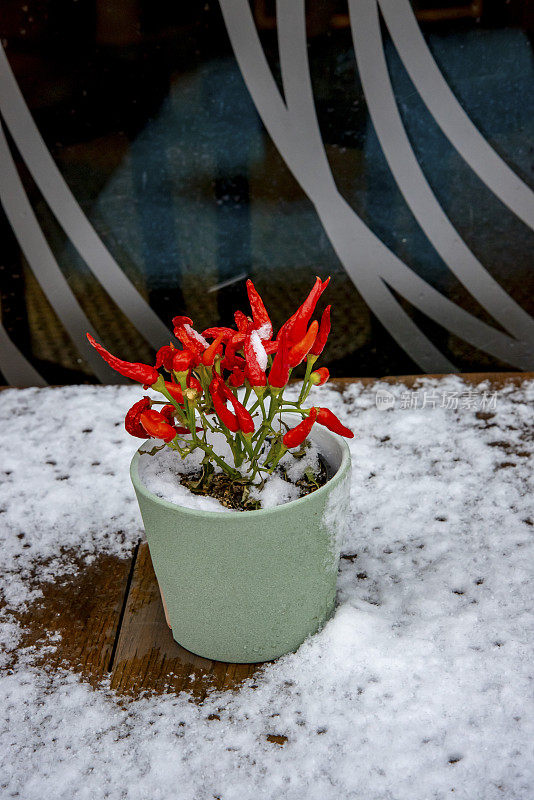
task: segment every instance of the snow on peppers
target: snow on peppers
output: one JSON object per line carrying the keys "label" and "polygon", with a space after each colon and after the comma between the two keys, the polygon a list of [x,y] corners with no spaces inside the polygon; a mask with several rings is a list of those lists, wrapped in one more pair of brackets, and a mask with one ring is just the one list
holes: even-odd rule
{"label": "snow on peppers", "polygon": [[270,340],[273,332],[273,327],[262,300],[254,286],[253,282],[249,279],[247,282],[247,291],[253,317],[254,328],[257,332],[260,340]]}
{"label": "snow on peppers", "polygon": [[266,385],[266,380],[265,371],[268,362],[268,358],[258,333],[255,330],[246,336],[244,344],[244,350],[246,363],[245,372],[247,378],[250,385],[254,387],[261,387]]}
{"label": "snow on peppers", "polygon": [[197,331],[192,326],[192,321],[187,317],[176,317],[173,319],[174,329],[174,334],[180,341],[185,349],[191,350],[198,358],[209,345],[206,339]]}

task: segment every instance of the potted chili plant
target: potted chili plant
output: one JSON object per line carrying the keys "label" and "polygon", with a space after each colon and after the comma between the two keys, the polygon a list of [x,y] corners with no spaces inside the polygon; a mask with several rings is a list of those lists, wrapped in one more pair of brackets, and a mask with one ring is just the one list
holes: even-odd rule
{"label": "potted chili plant", "polygon": [[[235,328],[219,327],[197,332],[190,317],[173,318],[176,341],[159,349],[154,366],[123,361],[110,354],[88,334],[89,341],[115,370],[151,389],[159,399],[146,395],[126,412],[125,427],[132,436],[157,442],[141,446],[131,462],[131,476],[142,514],[154,568],[174,638],[188,650],[210,659],[234,662],[262,662],[295,650],[307,636],[316,632],[333,611],[341,533],[347,514],[350,456],[343,438],[354,436],[328,408],[305,406],[311,388],[329,380],[327,368],[314,368],[330,333],[330,305],[323,311],[320,322],[310,320],[329,281],[317,278],[311,292],[274,338],[271,320],[251,280],[246,282],[252,315],[235,312]],[[157,471],[182,464],[172,480],[186,492],[186,501],[174,502],[152,481]],[[305,372],[299,397],[291,400],[283,396],[293,370],[305,362]]]}

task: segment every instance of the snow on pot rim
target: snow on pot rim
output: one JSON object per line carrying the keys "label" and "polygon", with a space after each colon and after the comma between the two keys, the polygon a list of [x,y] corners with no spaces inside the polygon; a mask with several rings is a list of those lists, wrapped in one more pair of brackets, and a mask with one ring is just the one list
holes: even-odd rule
{"label": "snow on pot rim", "polygon": [[[330,493],[338,483],[342,481],[350,465],[350,451],[346,441],[341,437],[325,428],[316,426],[308,437],[318,445],[320,455],[325,459],[332,474],[324,484],[313,492],[269,508],[262,508],[254,510],[235,510],[224,508],[213,510],[197,509],[167,500],[154,493],[146,486],[141,477],[139,469],[142,456],[152,459],[143,448],[148,445],[145,441],[133,455],[130,467],[130,474],[132,482],[137,492],[149,499],[168,509],[179,509],[183,513],[198,517],[220,517],[222,513],[225,519],[240,518],[251,516],[257,518],[261,515],[272,515],[289,506],[293,508],[298,504],[303,504],[311,497],[319,498]],[[151,447],[164,443],[153,439],[149,443]]]}

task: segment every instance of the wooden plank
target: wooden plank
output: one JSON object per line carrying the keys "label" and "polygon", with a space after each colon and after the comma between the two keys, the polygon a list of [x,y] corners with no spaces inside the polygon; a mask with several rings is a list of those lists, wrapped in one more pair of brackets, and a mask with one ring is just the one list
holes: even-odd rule
{"label": "wooden plank", "polygon": [[[383,382],[391,384],[403,384],[409,388],[426,378],[443,379],[451,376],[444,374],[413,374],[415,375],[387,376],[379,378],[333,378],[328,385],[333,385],[341,391],[352,384],[360,383],[367,387],[378,382]],[[482,373],[453,373],[467,383],[475,385],[488,381],[496,389],[501,388],[507,384],[521,385],[524,381],[534,379],[534,372],[486,372]]]}
{"label": "wooden plank", "polygon": [[117,639],[122,608],[125,601],[132,560],[101,555],[89,566],[79,561],[77,574],[60,578],[54,582],[37,585],[43,596],[26,611],[18,617],[25,631],[20,647],[34,646],[41,653],[36,662],[52,669],[62,666],[80,674],[94,686],[107,675],[114,647]]}
{"label": "wooden plank", "polygon": [[177,692],[188,690],[196,699],[202,699],[210,689],[234,689],[258,669],[258,665],[239,665],[213,661],[194,655],[175,642],[165,620],[164,611],[147,544],[143,543],[139,548],[111,672],[111,687],[119,691],[135,695],[144,690],[153,690],[157,692]]}

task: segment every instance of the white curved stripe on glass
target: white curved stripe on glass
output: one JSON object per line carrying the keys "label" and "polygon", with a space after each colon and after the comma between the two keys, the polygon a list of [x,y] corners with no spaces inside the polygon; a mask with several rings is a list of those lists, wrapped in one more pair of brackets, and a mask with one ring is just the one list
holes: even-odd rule
{"label": "white curved stripe on glass", "polygon": [[5,137],[2,127],[0,123],[0,201],[26,259],[48,300],[80,354],[84,357],[101,381],[113,383],[122,383],[126,381],[111,369],[101,358],[87,340],[86,332],[96,335],[93,329],[71,290],[43,234],[23,187]]}
{"label": "white curved stripe on glass", "polygon": [[31,174],[47,203],[71,242],[87,265],[116,304],[143,336],[156,348],[168,341],[170,332],[133,285],[113,258],[92,226],[71,192],[41,137],[16,81],[3,48],[0,42],[0,110],[12,137]]}
{"label": "white curved stripe on glass", "polygon": [[[373,266],[374,271],[417,308],[444,327],[476,347],[522,369],[531,369],[534,363],[534,352],[528,344],[511,337],[482,322],[440,294],[410,269],[385,246],[367,227],[339,193],[330,169],[322,141],[314,104],[307,50],[304,1],[287,4],[280,1],[277,6],[280,60],[285,96],[289,112],[295,110],[292,117],[293,129],[299,130],[299,157],[306,157],[308,143],[314,146],[313,157],[307,159],[311,194],[326,231],[334,245],[338,244],[340,251],[345,253],[344,264],[350,263],[350,252],[359,252],[365,259],[364,264]],[[324,166],[323,174],[319,175],[318,166],[320,158]]]}
{"label": "white curved stripe on glass", "polygon": [[8,335],[3,325],[0,322],[0,369],[5,379],[10,385],[20,387],[38,386],[42,387],[47,385],[45,380],[42,377],[28,361],[12,341]]}
{"label": "white curved stripe on glass", "polygon": [[[365,301],[391,334],[424,371],[454,372],[454,366],[422,333],[394,298],[382,280],[374,262],[379,262],[377,248],[385,249],[377,239],[375,248],[372,234],[361,222],[337,192],[316,124],[307,125],[309,110],[307,102],[300,107],[300,84],[292,103],[287,109],[281,97],[263,52],[247,0],[220,0],[221,9],[237,61],[248,89],[267,130],[286,163],[314,205],[339,259]],[[344,223],[337,229],[341,216],[350,220],[348,230]],[[279,37],[283,36],[283,25],[278,25]],[[284,91],[290,79],[284,75]],[[358,229],[354,237],[354,221]]]}
{"label": "white curved stripe on glass", "polygon": [[435,120],[456,150],[491,191],[527,225],[534,229],[534,193],[517,175],[493,149],[469,118],[447,83],[428,48],[412,10],[409,0],[378,0],[381,11],[398,54],[414,85]]}
{"label": "white curved stripe on glass", "polygon": [[414,153],[404,127],[392,88],[384,52],[376,0],[349,0],[350,18],[358,69],[370,116],[380,144],[396,183],[426,236],[449,268],[476,299],[499,323],[515,337],[523,341],[534,351],[534,320],[511,298],[485,269],[463,241],[444,212],[427,181]]}
{"label": "white curved stripe on glass", "polygon": [[287,109],[281,98],[264,55],[248,4],[245,0],[219,0],[231,42],[244,79],[268,132],[294,175],[314,205],[329,238],[341,262],[368,305],[399,343],[424,370],[450,371],[454,367],[421,332],[388,291],[384,281],[394,288],[417,308],[443,326],[477,347],[521,368],[527,368],[533,364],[532,354],[522,344],[472,316],[439,293],[413,272],[371,232],[337,190],[324,149],[315,112],[307,54],[304,6],[302,2],[279,3],[277,8],[280,59]]}

